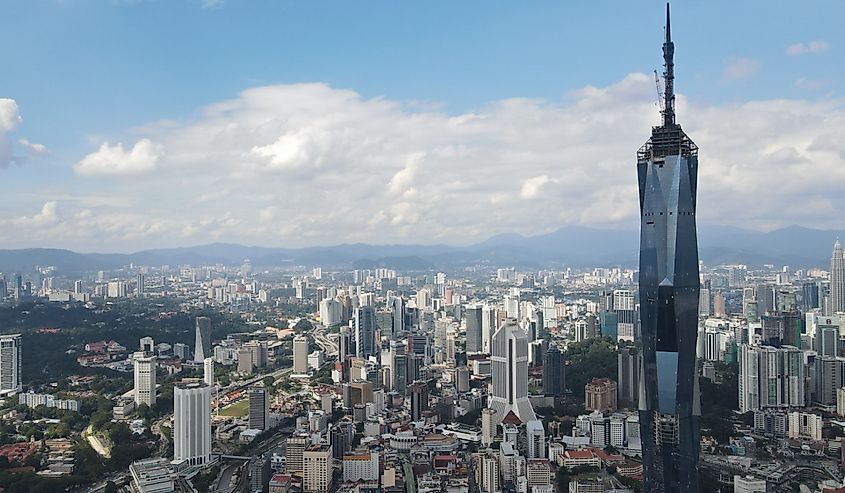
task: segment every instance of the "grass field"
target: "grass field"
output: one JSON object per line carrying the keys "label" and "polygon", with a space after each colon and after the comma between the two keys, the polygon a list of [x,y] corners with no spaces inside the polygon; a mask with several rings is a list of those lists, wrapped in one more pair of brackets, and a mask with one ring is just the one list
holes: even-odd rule
{"label": "grass field", "polygon": [[222,409],[221,409],[219,414],[222,416],[241,417],[247,415],[249,402],[248,399],[242,399]]}

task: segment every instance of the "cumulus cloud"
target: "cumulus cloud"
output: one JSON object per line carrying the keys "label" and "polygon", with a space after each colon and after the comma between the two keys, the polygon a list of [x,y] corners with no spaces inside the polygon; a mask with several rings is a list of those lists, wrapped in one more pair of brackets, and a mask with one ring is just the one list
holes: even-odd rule
{"label": "cumulus cloud", "polygon": [[42,227],[56,224],[59,220],[58,207],[58,203],[55,201],[49,201],[44,203],[40,211],[32,216],[21,216],[13,219],[12,222],[17,226],[26,228],[29,227]]}
{"label": "cumulus cloud", "polygon": [[793,56],[798,55],[822,53],[827,51],[830,47],[828,42],[821,40],[815,40],[805,43],[801,42],[790,45],[786,48],[786,53]]}
{"label": "cumulus cloud", "polygon": [[149,139],[141,139],[128,151],[124,149],[123,144],[119,143],[113,146],[106,142],[102,144],[98,150],[87,155],[74,166],[75,172],[81,175],[137,175],[147,173],[155,170],[159,161],[163,154],[162,146],[153,142]]}
{"label": "cumulus cloud", "polygon": [[[111,173],[109,195],[129,198],[124,203],[61,201],[62,220],[26,231],[30,246],[60,238],[63,246],[91,249],[126,249],[220,241],[289,246],[351,242],[390,243],[469,243],[502,232],[533,234],[567,225],[636,228],[638,204],[635,162],[637,149],[646,141],[659,116],[653,100],[653,79],[645,74],[632,74],[609,86],[580,88],[560,100],[505,99],[463,112],[448,113],[441,107],[417,107],[384,98],[365,98],[353,91],[315,83],[256,87],[200,110],[192,120],[146,125],[131,149],[107,143],[79,162],[78,174]],[[765,100],[723,105],[690,104],[682,93],[678,98],[678,120],[700,148],[699,221],[753,228],[766,228],[796,224],[820,227],[844,227],[845,149],[845,102],[838,100]],[[0,245],[16,241],[18,226],[0,227]],[[119,175],[146,170],[144,187],[138,186],[137,175]],[[33,217],[26,210],[15,215]]]}
{"label": "cumulus cloud", "polygon": [[757,74],[761,66],[760,62],[756,60],[748,58],[741,58],[730,62],[723,68],[721,82],[730,82],[738,80],[750,78]]}
{"label": "cumulus cloud", "polygon": [[0,167],[6,167],[16,161],[13,155],[12,145],[7,134],[18,127],[21,122],[18,105],[14,99],[0,98]]}

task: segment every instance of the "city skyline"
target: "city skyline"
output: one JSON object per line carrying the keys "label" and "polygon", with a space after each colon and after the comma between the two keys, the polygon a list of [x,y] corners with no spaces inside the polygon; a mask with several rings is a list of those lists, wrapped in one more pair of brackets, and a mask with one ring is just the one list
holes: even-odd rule
{"label": "city skyline", "polygon": [[[305,53],[338,63],[317,64],[305,56],[257,58],[264,48],[232,65],[231,76],[203,77],[203,90],[195,90],[198,66],[211,75],[227,72],[225,63],[217,67],[219,42],[168,55],[158,43],[140,43],[139,33],[126,28],[127,59],[105,51],[108,69],[85,57],[90,73],[127,90],[128,97],[111,88],[108,104],[94,98],[85,110],[73,96],[93,91],[74,77],[65,88],[33,85],[31,72],[12,75],[2,96],[2,176],[10,191],[0,201],[8,215],[0,223],[0,248],[43,246],[118,251],[223,241],[292,246],[379,240],[384,243],[468,243],[500,233],[536,234],[572,224],[635,229],[636,191],[624,174],[628,150],[639,143],[638,129],[655,123],[654,61],[644,55],[659,34],[632,37],[605,27],[647,22],[657,7],[625,6],[609,12],[598,6],[561,7],[546,2],[521,16],[511,32],[506,30],[513,7],[495,3],[466,38],[460,28],[471,7],[456,7],[437,39],[430,13],[418,17],[418,32],[387,46],[387,38],[352,36],[353,68],[332,53],[333,39],[301,44]],[[783,5],[792,15],[774,15],[748,5],[730,7],[732,16],[722,16],[725,7],[685,6],[678,15],[691,26],[683,39],[690,61],[684,65],[684,89],[677,102],[711,163],[707,186],[701,189],[702,224],[725,224],[763,230],[792,224],[842,229],[840,189],[844,179],[837,135],[845,118],[840,101],[840,70],[834,62],[841,36],[823,10]],[[89,25],[92,7],[71,3],[11,7],[20,22],[9,35],[32,39],[20,30],[37,18],[63,29]],[[251,9],[227,2],[206,10],[197,2],[179,2],[175,17],[157,28],[173,36],[180,21],[187,23],[184,33],[210,36],[199,19],[212,25]],[[157,2],[114,2],[95,17],[121,27],[131,20],[147,24],[166,7]],[[779,25],[792,18],[808,19],[741,40],[736,36],[708,37],[706,19],[717,19],[728,33],[766,21]],[[242,54],[250,40],[258,47],[272,35],[254,32],[227,48]],[[84,36],[74,46],[88,54],[104,50],[96,37]],[[315,17],[314,10],[291,7],[283,19]],[[60,126],[72,115],[83,115],[72,131]],[[157,76],[155,58],[171,69],[169,77]],[[64,65],[34,40],[46,62]],[[68,115],[52,111],[59,96],[69,107]],[[455,55],[436,62],[447,40]],[[599,29],[604,43],[580,43]],[[531,22],[539,23],[532,36],[519,36]],[[595,135],[614,135],[597,146]],[[380,16],[408,13],[387,8]],[[549,77],[528,77],[540,70]],[[543,214],[544,221],[524,221]],[[818,3],[834,10],[842,5]]]}

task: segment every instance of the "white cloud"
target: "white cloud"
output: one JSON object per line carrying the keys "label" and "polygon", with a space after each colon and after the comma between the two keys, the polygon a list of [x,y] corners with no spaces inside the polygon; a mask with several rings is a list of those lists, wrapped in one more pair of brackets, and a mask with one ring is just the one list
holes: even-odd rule
{"label": "white cloud", "polygon": [[550,182],[548,175],[542,175],[525,180],[522,185],[520,195],[524,199],[531,199],[536,197],[540,192],[543,186]]}
{"label": "white cloud", "polygon": [[790,55],[816,54],[828,51],[830,47],[828,42],[821,40],[815,40],[806,43],[802,42],[793,44],[787,47],[786,53]]}
{"label": "white cloud", "polygon": [[[109,143],[91,155],[101,156],[83,174],[149,171],[140,187],[137,176],[113,176],[106,195],[126,198],[125,202],[61,200],[62,220],[36,227],[0,222],[0,246],[48,244],[88,250],[124,250],[215,241],[284,246],[354,242],[385,243],[467,243],[505,232],[532,234],[566,225],[636,228],[637,219],[636,153],[659,118],[653,99],[653,80],[645,74],[631,74],[613,85],[578,89],[560,101],[506,99],[452,115],[437,107],[413,108],[385,98],[367,99],[350,90],[335,89],[320,83],[257,87],[200,110],[195,120],[148,125],[137,131],[141,140],[129,150]],[[678,98],[678,120],[700,148],[699,221],[761,229],[796,224],[820,227],[844,227],[845,189],[845,100],[780,99],[721,105],[690,104],[682,93]],[[69,185],[75,194],[105,193],[79,176]],[[36,211],[51,196],[42,194],[25,206]],[[9,210],[9,217],[31,217],[31,210]],[[54,197],[68,196],[70,190],[53,190]]]}
{"label": "white cloud", "polygon": [[28,139],[22,138],[18,140],[18,143],[24,147],[29,151],[34,154],[44,154],[48,152],[46,146],[42,144],[34,143],[30,142]]}
{"label": "white cloud", "polygon": [[748,58],[741,58],[730,62],[723,68],[721,81],[726,82],[730,82],[749,78],[757,74],[761,66],[760,62],[756,60]]}
{"label": "white cloud", "polygon": [[21,121],[18,105],[14,99],[0,98],[0,168],[4,168],[17,161],[13,154],[13,150],[11,142],[8,137],[7,133],[17,128]]}
{"label": "white cloud", "polygon": [[13,219],[12,223],[19,227],[42,227],[56,224],[59,220],[58,205],[56,201],[46,201],[39,212],[31,216],[21,216]]}
{"label": "white cloud", "polygon": [[74,166],[74,171],[81,175],[134,175],[143,174],[155,170],[158,163],[164,153],[161,145],[153,143],[150,139],[140,139],[129,152],[125,150],[121,142],[113,146],[106,142],[95,152],[88,154]]}

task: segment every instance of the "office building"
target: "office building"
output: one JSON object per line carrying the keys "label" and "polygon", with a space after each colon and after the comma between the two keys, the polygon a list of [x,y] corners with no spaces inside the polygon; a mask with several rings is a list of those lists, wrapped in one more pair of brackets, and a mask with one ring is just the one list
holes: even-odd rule
{"label": "office building", "polygon": [[481,442],[482,446],[489,447],[495,440],[497,432],[497,427],[496,412],[492,409],[486,408],[482,410],[481,416],[482,434]]}
{"label": "office building", "polygon": [[371,306],[365,306],[356,309],[354,316],[354,333],[357,357],[362,358],[366,358],[372,355],[376,354],[375,340],[376,336],[376,321],[375,308]]}
{"label": "office building", "polygon": [[829,309],[827,314],[832,315],[841,312],[845,312],[845,255],[843,252],[843,248],[838,238],[835,243],[831,259],[830,276],[830,280]]}
{"label": "office building", "polygon": [[368,451],[360,451],[344,454],[342,461],[343,481],[378,481],[380,477],[379,453],[373,450]]}
{"label": "office building", "polygon": [[427,383],[422,381],[417,381],[410,385],[409,387],[411,410],[411,417],[412,421],[418,421],[422,419],[422,413],[429,409],[429,395]]}
{"label": "office building", "polygon": [[734,475],[734,486],[733,493],[766,493],[770,490],[767,489],[767,483],[765,479],[759,479],[752,476],[748,476]]}
{"label": "office building", "polygon": [[608,378],[594,378],[585,385],[585,410],[592,411],[611,412],[617,410],[617,383]]}
{"label": "office building", "polygon": [[4,334],[0,336],[0,395],[13,392],[19,392],[22,390],[21,377],[21,334]]}
{"label": "office building", "polygon": [[661,126],[652,127],[652,137],[638,150],[637,159],[641,221],[639,284],[643,361],[639,407],[644,475],[643,491],[682,491],[695,493],[699,491],[698,457],[701,414],[696,364],[696,345],[700,290],[698,253],[695,214],[698,164],[698,148],[675,121],[674,52],[667,4],[665,35],[663,49],[665,68]]}
{"label": "office building", "polygon": [[192,466],[204,465],[211,460],[211,387],[199,384],[189,384],[174,386],[174,428],[172,433],[174,442],[174,461]]}
{"label": "office building", "polygon": [[308,436],[298,435],[294,435],[286,438],[285,456],[286,454],[285,473],[301,473],[303,470],[303,455],[306,448],[310,443]]}
{"label": "office building", "polygon": [[265,430],[269,427],[269,395],[266,388],[253,388],[248,391],[249,406],[248,411],[248,429]]}
{"label": "office building", "polygon": [[527,335],[514,318],[507,318],[497,331],[493,335],[491,360],[492,364],[492,389],[489,399],[489,407],[496,411],[496,418],[501,422],[512,412],[522,424],[537,418],[528,397],[528,350]]}
{"label": "office building", "polygon": [[163,458],[151,458],[133,462],[129,468],[132,479],[132,491],[139,493],[171,493],[176,491],[174,481],[175,474],[171,471],[169,461]]}
{"label": "office building", "polygon": [[546,451],[545,432],[542,421],[538,420],[531,420],[526,425],[526,437],[527,441],[526,446],[526,457],[529,459],[542,459],[546,457]]}
{"label": "office building", "polygon": [[197,317],[195,321],[195,338],[194,361],[200,364],[207,357],[213,356],[211,344],[211,339],[212,323],[210,317]]}
{"label": "office building", "polygon": [[307,336],[299,335],[293,339],[293,373],[297,375],[304,375],[308,374],[308,347],[309,345]]}
{"label": "office building", "polygon": [[482,307],[478,305],[467,307],[466,314],[466,352],[470,354],[483,352],[483,312]]}
{"label": "office building", "polygon": [[156,403],[156,364],[157,360],[155,356],[149,356],[143,352],[137,352],[133,354],[134,378],[134,400],[136,405],[145,404],[150,407],[154,407]]}
{"label": "office building", "polygon": [[617,402],[620,407],[635,408],[638,406],[640,383],[640,373],[642,365],[642,356],[639,350],[633,346],[621,347],[618,354],[617,387]]}
{"label": "office building", "polygon": [[325,493],[331,491],[333,482],[332,453],[330,446],[312,445],[303,451],[303,493]]}
{"label": "office building", "polygon": [[564,395],[566,390],[565,371],[565,358],[558,348],[556,344],[553,343],[549,345],[543,360],[543,393],[547,395],[560,396]]}
{"label": "office building", "polygon": [[206,385],[210,387],[213,387],[215,383],[214,372],[214,357],[206,357],[203,362],[203,374],[204,376],[203,380]]}

